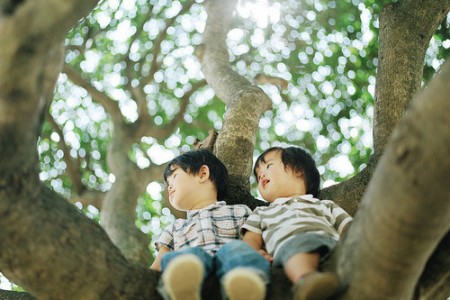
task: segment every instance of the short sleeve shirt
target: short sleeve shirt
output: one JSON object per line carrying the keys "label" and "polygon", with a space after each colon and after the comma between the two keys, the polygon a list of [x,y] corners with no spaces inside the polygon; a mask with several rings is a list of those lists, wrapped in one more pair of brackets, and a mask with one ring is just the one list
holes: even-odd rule
{"label": "short sleeve shirt", "polygon": [[320,200],[309,195],[303,195],[291,198],[281,198],[277,199],[268,206],[264,207],[257,207],[249,217],[243,226],[242,231],[248,230],[262,235],[267,252],[274,256],[281,245],[296,234],[304,232],[312,232],[325,235],[337,240],[348,223],[352,221],[352,217],[340,207],[332,201],[328,200]]}
{"label": "short sleeve shirt", "polygon": [[178,219],[172,224],[165,228],[158,240],[157,245],[157,249],[161,244],[174,251],[181,250],[188,247],[201,247],[211,255],[212,255],[223,245],[233,240],[239,239],[240,228],[245,222],[251,212],[250,208],[245,205],[228,205],[223,201],[218,201],[202,209],[187,211],[187,219]]}

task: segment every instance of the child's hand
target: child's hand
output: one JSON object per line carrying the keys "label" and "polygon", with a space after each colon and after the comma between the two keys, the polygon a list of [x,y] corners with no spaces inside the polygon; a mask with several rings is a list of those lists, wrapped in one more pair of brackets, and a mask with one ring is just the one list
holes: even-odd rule
{"label": "child's hand", "polygon": [[273,259],[274,258],[263,249],[261,249],[257,251],[269,262],[272,263]]}

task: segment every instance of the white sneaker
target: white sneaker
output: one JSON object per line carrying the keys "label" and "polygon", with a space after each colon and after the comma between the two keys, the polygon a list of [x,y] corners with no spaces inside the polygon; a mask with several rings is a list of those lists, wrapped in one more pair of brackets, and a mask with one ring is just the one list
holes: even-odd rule
{"label": "white sneaker", "polygon": [[164,286],[164,288],[167,292],[172,300],[201,300],[201,288],[204,275],[204,268],[202,263],[195,255],[189,254],[185,254],[177,257],[172,260],[162,274],[162,279]]}
{"label": "white sneaker", "polygon": [[262,300],[265,298],[266,290],[266,286],[261,276],[256,273],[256,272],[249,268],[236,268],[231,271],[224,276],[223,282],[223,286],[225,293],[230,300]]}

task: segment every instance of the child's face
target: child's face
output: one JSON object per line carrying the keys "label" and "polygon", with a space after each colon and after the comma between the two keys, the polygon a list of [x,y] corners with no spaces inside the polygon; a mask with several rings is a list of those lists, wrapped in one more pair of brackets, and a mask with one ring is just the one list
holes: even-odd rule
{"label": "child's face", "polygon": [[256,173],[258,182],[258,189],[261,195],[266,201],[271,202],[278,198],[285,197],[290,197],[300,195],[305,195],[306,189],[303,175],[294,173],[290,167],[285,167],[281,158],[281,152],[276,150],[266,154],[264,158],[265,162],[261,162],[256,169]]}
{"label": "child's face", "polygon": [[195,209],[196,201],[195,195],[197,194],[198,183],[198,179],[199,175],[192,174],[186,173],[183,169],[175,165],[171,167],[172,172],[167,178],[168,189],[169,195],[169,200],[172,206],[176,209],[181,211],[185,211]]}

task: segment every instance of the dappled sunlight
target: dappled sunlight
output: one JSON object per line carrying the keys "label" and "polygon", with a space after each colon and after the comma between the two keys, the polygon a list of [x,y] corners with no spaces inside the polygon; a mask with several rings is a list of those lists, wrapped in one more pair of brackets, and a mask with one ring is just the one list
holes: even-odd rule
{"label": "dappled sunlight", "polygon": [[265,0],[256,0],[252,1],[240,1],[237,7],[237,11],[241,17],[245,19],[249,18],[255,21],[257,26],[261,28],[266,28],[270,24],[277,23],[280,18],[280,3],[272,3],[272,5],[269,5],[269,1]]}
{"label": "dappled sunlight", "polygon": [[[84,87],[74,83],[66,73],[61,74],[56,87],[55,96],[50,108],[51,114],[60,133],[46,123],[38,147],[41,166],[40,179],[56,191],[68,197],[72,196],[72,182],[67,176],[67,159],[77,160],[82,184],[89,189],[106,192],[116,180],[106,161],[111,138],[114,130],[110,112],[91,94],[94,89],[118,107],[125,127],[135,125],[141,121],[140,109],[148,113],[145,118],[152,130],[164,129],[175,119],[176,123],[172,132],[158,140],[150,136],[144,136],[135,141],[128,153],[129,158],[140,170],[162,165],[182,152],[190,150],[196,140],[203,140],[210,129],[221,130],[226,107],[209,85],[195,86],[204,79],[200,63],[194,53],[196,47],[201,44],[207,16],[202,1],[195,2],[185,14],[177,16],[186,3],[182,1],[127,1],[109,0],[100,2],[100,7],[76,27],[67,35],[65,63],[81,74],[86,83]],[[288,1],[282,3],[264,0],[239,1],[236,18],[227,36],[231,66],[236,72],[255,84],[255,75],[262,74],[281,78],[287,82],[287,88],[283,89],[272,83],[257,84],[271,99],[274,108],[261,116],[254,156],[274,145],[296,145],[306,147],[316,160],[325,187],[350,177],[358,172],[372,153],[373,143],[372,133],[378,50],[377,46],[379,6],[362,1]],[[149,184],[137,208],[138,219],[137,224],[141,231],[152,236],[159,233],[163,224],[170,222],[171,214],[162,204],[165,189],[161,179]],[[438,70],[443,61],[440,48],[450,49],[450,41],[433,38],[426,54],[426,65]],[[189,98],[186,110],[178,117],[186,94]],[[92,217],[99,214],[91,209],[79,207]],[[67,148],[67,152],[60,149],[62,142]],[[173,17],[171,24],[166,21]]]}
{"label": "dappled sunlight", "polygon": [[[364,159],[372,146],[371,127],[371,102],[374,95],[376,62],[366,67],[371,72],[367,85],[361,88],[355,81],[364,81],[364,73],[359,71],[360,58],[369,56],[367,48],[375,37],[373,12],[362,3],[354,4],[353,19],[358,10],[361,16],[361,27],[351,24],[344,28],[338,27],[339,22],[331,12],[328,20],[322,20],[323,16],[337,8],[330,3],[287,1],[287,7],[265,0],[239,1],[236,14],[243,19],[243,26],[234,27],[227,33],[231,64],[238,73],[252,81],[256,74],[261,73],[282,78],[288,82],[288,89],[281,91],[276,85],[266,84],[259,85],[273,102],[274,110],[264,113],[261,119],[255,154],[275,144],[290,145],[306,145],[315,155],[325,183],[353,174],[357,167],[351,164],[360,161],[359,154],[348,150],[356,147]],[[127,87],[143,89],[149,116],[153,125],[165,127],[179,112],[182,99],[191,89],[195,82],[203,79],[199,61],[194,55],[194,48],[202,42],[202,35],[207,17],[202,5],[194,4],[189,13],[177,17],[172,25],[166,28],[166,19],[176,16],[182,8],[183,1],[154,1],[152,9],[156,15],[139,25],[133,18],[148,12],[149,7],[145,1],[125,1],[110,0],[100,3],[101,9],[89,17],[89,26],[105,31],[84,41],[88,28],[81,24],[66,39],[67,48],[66,63],[80,68],[92,86],[117,103],[125,122],[134,123],[139,121],[137,100]],[[107,191],[114,181],[104,162],[113,128],[107,113],[85,89],[71,83],[66,74],[61,74],[51,111],[56,123],[61,126],[64,138],[53,132],[39,142],[42,171],[39,177],[57,191],[70,195],[70,183],[60,178],[67,168],[64,162],[67,155],[80,161],[85,174],[83,181],[89,188]],[[206,86],[194,93],[174,133],[159,142],[151,137],[144,137],[130,149],[130,159],[141,169],[163,164],[182,152],[190,149],[195,141],[205,139],[208,129],[221,130],[225,107],[211,88]],[[154,183],[147,190],[148,198],[158,204],[164,191]],[[151,223],[144,223],[143,232],[150,233],[153,225],[157,228],[161,221],[145,212],[142,219],[154,218]],[[57,151],[57,144],[63,141],[71,149],[67,154]],[[322,159],[324,153],[331,152],[331,159]],[[158,39],[162,33],[166,34],[159,44]],[[141,29],[141,36],[132,38]],[[332,22],[334,28],[327,29]],[[80,52],[80,47],[87,48]]]}

